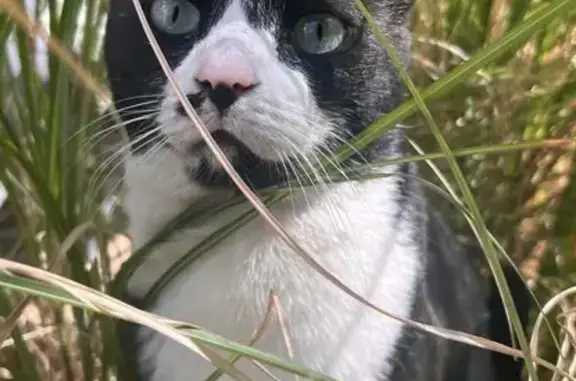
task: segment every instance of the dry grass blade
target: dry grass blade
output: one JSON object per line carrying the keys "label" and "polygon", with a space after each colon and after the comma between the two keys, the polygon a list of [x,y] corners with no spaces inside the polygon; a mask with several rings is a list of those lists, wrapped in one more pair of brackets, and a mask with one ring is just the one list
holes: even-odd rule
{"label": "dry grass blade", "polygon": [[249,381],[248,377],[232,366],[218,354],[211,350],[200,346],[174,328],[150,314],[82,285],[65,278],[40,269],[0,258],[0,269],[12,273],[39,280],[63,289],[88,305],[95,311],[103,313],[147,327],[177,342],[211,362],[233,378],[239,381]]}
{"label": "dry grass blade", "polygon": [[258,362],[253,360],[254,365],[267,376],[274,381],[282,381],[279,379],[275,376],[262,364]]}
{"label": "dry grass blade", "polygon": [[[86,231],[93,227],[93,223],[89,222],[76,227],[69,235],[62,244],[58,253],[48,268],[51,271],[56,271],[59,265],[67,253],[72,247],[82,236]],[[32,297],[25,297],[5,320],[0,325],[0,342],[4,342],[13,330],[26,307],[31,301]]]}
{"label": "dry grass blade", "polygon": [[[178,342],[224,370],[229,374],[235,372],[225,360],[212,351],[199,347],[191,341],[189,337],[178,332],[174,327],[179,326],[183,327],[190,326],[189,324],[168,320],[138,309],[118,300],[63,277],[37,268],[0,258],[0,270],[39,280],[63,290],[74,296],[93,311],[105,314],[145,326]],[[399,318],[406,324],[423,331],[444,337],[448,339],[512,356],[524,358],[523,352],[484,338],[472,335],[429,326],[419,323],[406,320]],[[576,379],[563,370],[540,358],[532,356],[530,360],[565,377],[568,381],[576,381]],[[247,380],[240,377],[239,380]]]}
{"label": "dry grass blade", "polygon": [[[227,373],[237,374],[225,360],[211,350],[203,347],[208,346],[228,352],[240,353],[244,356],[257,361],[313,380],[332,381],[336,380],[313,370],[307,369],[276,356],[265,353],[240,344],[235,343],[219,336],[203,330],[199,327],[183,322],[169,319],[140,310],[101,292],[85,286],[64,277],[30,266],[4,259],[0,259],[0,283],[9,289],[32,292],[37,295],[41,295],[49,299],[91,311],[145,326],[174,340],[199,354],[203,358],[213,362],[215,366],[220,367]],[[25,278],[39,280],[41,283],[31,281],[34,285],[28,282]],[[46,284],[46,288],[41,287],[42,283]],[[198,346],[196,342],[201,343],[202,347]],[[38,291],[43,288],[42,292]]]}
{"label": "dry grass blade", "polygon": [[[288,354],[290,359],[294,359],[294,352],[288,329],[288,323],[282,307],[278,296],[275,293],[272,298],[278,321]],[[295,380],[298,381],[299,377],[295,374]]]}
{"label": "dry grass blade", "polygon": [[[253,346],[262,336],[264,332],[269,325],[271,319],[273,315],[273,294],[271,291],[269,298],[267,306],[267,310],[263,320],[254,333],[248,345]],[[204,381],[217,381],[223,374],[221,370],[217,369]],[[240,359],[240,356],[234,354],[229,360],[230,364],[233,364]]]}
{"label": "dry grass blade", "polygon": [[[530,340],[530,345],[532,353],[536,356],[538,356],[539,350],[539,338],[541,334],[542,325],[548,315],[560,305],[565,302],[568,298],[576,294],[576,287],[571,287],[559,293],[549,300],[543,307],[535,322]],[[557,367],[565,370],[564,365],[567,369],[566,372],[572,377],[576,376],[576,371],[575,367],[576,361],[576,347],[574,344],[575,337],[572,336],[574,332],[572,327],[574,318],[576,315],[574,311],[568,312],[567,332],[560,351]],[[553,378],[557,378],[556,374]],[[530,377],[528,381],[532,381]],[[570,356],[570,351],[573,354]],[[570,357],[573,359],[569,361]]]}
{"label": "dry grass blade", "polygon": [[[45,335],[50,334],[57,330],[59,328],[56,326],[50,326],[46,327],[43,327],[31,332],[22,335],[23,340],[27,341],[42,337]],[[15,344],[15,340],[10,338],[5,340],[1,342],[0,346],[0,350],[3,349],[14,346]]]}

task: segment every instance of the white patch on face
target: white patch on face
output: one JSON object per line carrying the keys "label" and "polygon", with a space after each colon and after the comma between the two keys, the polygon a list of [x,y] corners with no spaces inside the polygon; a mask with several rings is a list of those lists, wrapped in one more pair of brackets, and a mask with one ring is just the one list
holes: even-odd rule
{"label": "white patch on face", "polygon": [[[199,109],[198,113],[209,130],[223,129],[233,134],[257,155],[264,159],[275,161],[299,155],[309,158],[333,133],[332,123],[318,106],[304,73],[289,67],[278,59],[274,31],[256,29],[250,25],[240,0],[233,0],[219,21],[212,27],[207,36],[194,47],[175,70],[175,75],[184,93],[195,94],[201,90],[196,79],[205,61],[212,55],[227,57],[231,64],[240,60],[246,67],[244,72],[237,68],[241,77],[248,70],[258,85],[243,95],[230,107],[222,118],[208,99]],[[188,154],[188,146],[201,140],[201,136],[188,118],[177,112],[179,101],[169,83],[165,90],[166,95],[158,119],[162,131],[177,149]]]}

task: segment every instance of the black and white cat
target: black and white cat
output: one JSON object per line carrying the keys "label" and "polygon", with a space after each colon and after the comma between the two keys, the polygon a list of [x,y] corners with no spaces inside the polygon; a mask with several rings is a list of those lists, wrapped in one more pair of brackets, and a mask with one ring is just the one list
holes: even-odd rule
{"label": "black and white cat", "polygon": [[[393,65],[370,31],[360,12],[347,0],[141,0],[159,42],[188,98],[242,177],[257,190],[292,178],[296,168],[308,169],[400,102],[404,91]],[[418,333],[363,306],[303,263],[263,221],[258,219],[240,229],[183,273],[148,309],[162,315],[195,324],[235,341],[247,343],[266,315],[270,291],[277,294],[284,312],[295,361],[343,381],[437,381],[518,380],[520,365],[486,352]],[[291,199],[272,209],[294,239],[304,243],[322,265],[359,294],[385,310],[414,320],[507,341],[507,325],[499,302],[489,307],[495,290],[477,274],[471,254],[453,242],[452,235],[428,208],[414,179],[413,165],[397,165],[382,169],[393,175],[370,181],[337,183],[294,191]],[[224,200],[236,191],[189,120],[161,70],[139,22],[131,0],[112,0],[107,29],[106,50],[109,79],[117,108],[132,107],[123,117],[129,121],[135,108],[152,116],[147,120],[127,124],[133,150],[126,158],[126,207],[130,220],[130,233],[136,248],[142,246],[167,222],[190,205]],[[127,348],[133,348],[142,381],[201,381],[215,369],[212,365],[173,342],[141,328],[131,332]],[[232,208],[221,217],[184,229],[162,245],[134,276],[129,285],[128,298],[136,304],[164,271],[189,249],[241,212]],[[408,19],[412,0],[365,0],[366,4],[407,65],[410,42]],[[368,161],[402,155],[403,133],[397,129],[360,154]],[[277,322],[269,326],[256,348],[288,357],[281,327]],[[254,381],[269,380],[268,376],[244,359],[236,365]],[[280,380],[294,379],[289,374],[273,371]]]}

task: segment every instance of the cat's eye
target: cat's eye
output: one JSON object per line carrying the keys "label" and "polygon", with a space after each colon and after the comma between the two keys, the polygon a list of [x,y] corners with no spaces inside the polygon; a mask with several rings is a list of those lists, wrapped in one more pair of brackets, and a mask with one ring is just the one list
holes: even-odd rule
{"label": "cat's eye", "polygon": [[328,53],[337,50],[345,41],[347,32],[346,28],[340,20],[332,15],[322,14],[316,14],[302,18],[297,24],[294,30],[293,37],[293,43],[301,50],[309,54],[316,54],[318,55]]}
{"label": "cat's eye", "polygon": [[190,33],[198,27],[200,20],[200,13],[197,7],[186,0],[154,0],[151,9],[151,18],[156,28],[166,33],[173,34],[183,34]]}

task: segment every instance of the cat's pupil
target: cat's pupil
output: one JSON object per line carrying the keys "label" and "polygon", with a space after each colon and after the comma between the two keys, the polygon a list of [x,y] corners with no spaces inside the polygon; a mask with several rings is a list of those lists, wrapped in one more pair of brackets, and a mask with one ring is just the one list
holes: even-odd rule
{"label": "cat's pupil", "polygon": [[321,22],[316,22],[316,36],[319,42],[320,41],[321,41],[323,37],[323,26]]}
{"label": "cat's pupil", "polygon": [[171,19],[172,23],[176,23],[180,14],[180,5],[176,5],[174,8]]}

